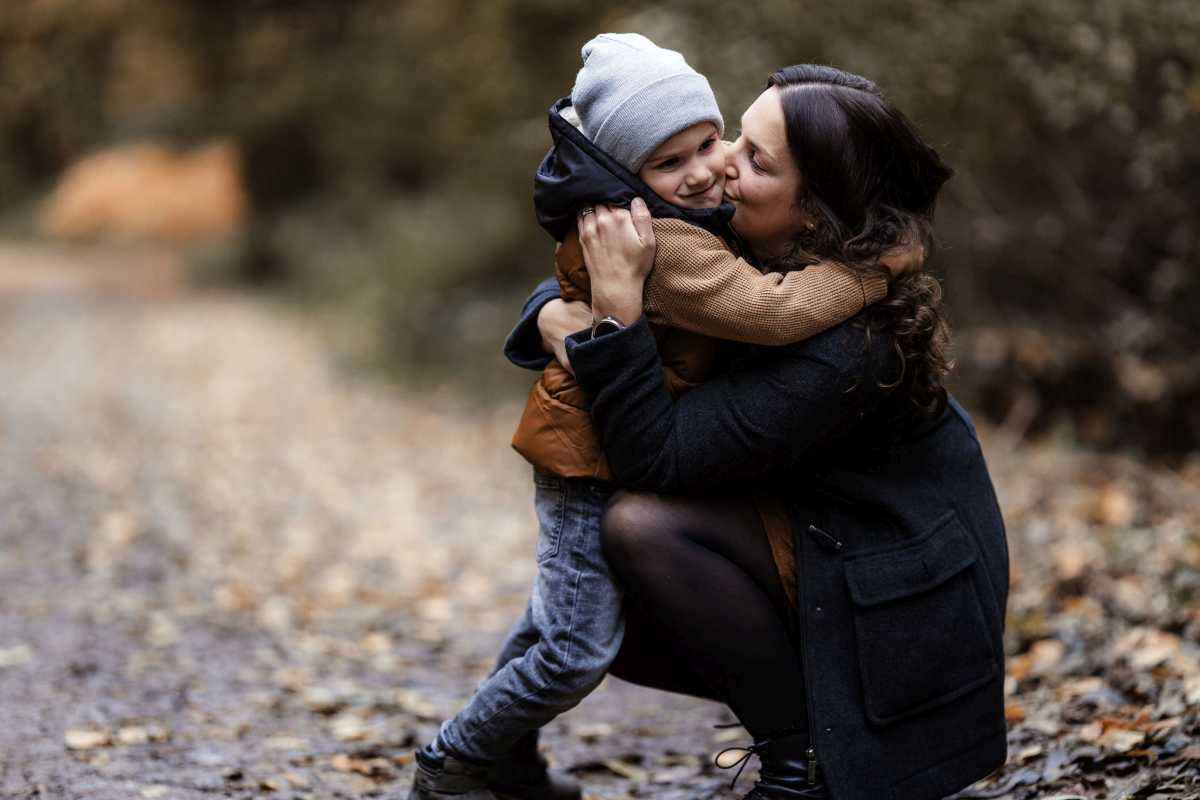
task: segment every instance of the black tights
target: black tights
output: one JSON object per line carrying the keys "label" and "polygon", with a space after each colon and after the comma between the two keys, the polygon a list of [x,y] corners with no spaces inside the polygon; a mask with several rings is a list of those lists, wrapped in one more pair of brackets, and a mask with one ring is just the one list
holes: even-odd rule
{"label": "black tights", "polygon": [[627,633],[622,649],[610,672],[637,684],[724,701],[756,740],[794,727],[806,731],[806,702],[799,648],[790,633],[790,607],[756,509],[748,499],[659,496],[651,494],[619,493],[604,517],[603,540],[605,554],[626,594]]}

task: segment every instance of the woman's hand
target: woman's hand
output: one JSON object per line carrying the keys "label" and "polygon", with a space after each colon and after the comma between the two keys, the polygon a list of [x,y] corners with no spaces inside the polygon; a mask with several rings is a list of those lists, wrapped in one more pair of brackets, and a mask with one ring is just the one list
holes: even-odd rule
{"label": "woman's hand", "polygon": [[593,316],[597,320],[611,315],[627,326],[642,316],[644,283],[653,266],[656,247],[651,218],[644,201],[635,197],[628,211],[601,206],[595,207],[594,212],[581,213],[577,225],[585,261],[590,278]]}
{"label": "woman's hand", "polygon": [[878,262],[890,271],[892,280],[908,274],[916,273],[922,270],[926,254],[925,247],[919,236],[914,236],[910,240],[896,245],[882,252]]}
{"label": "woman's hand", "polygon": [[925,256],[925,248],[920,242],[913,242],[892,247],[882,253],[879,258],[879,263],[888,269],[893,280],[904,275],[920,272],[923,267]]}
{"label": "woman's hand", "polygon": [[564,368],[573,373],[565,348],[565,337],[591,326],[592,322],[592,311],[585,302],[568,302],[557,298],[546,303],[538,313],[537,323],[542,339],[543,349],[548,353],[552,353]]}

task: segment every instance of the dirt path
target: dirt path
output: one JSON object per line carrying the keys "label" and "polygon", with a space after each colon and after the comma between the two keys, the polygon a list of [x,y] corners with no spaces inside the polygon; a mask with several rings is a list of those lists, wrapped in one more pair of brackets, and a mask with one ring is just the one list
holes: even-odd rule
{"label": "dirt path", "polygon": [[[0,247],[0,796],[61,798],[356,797],[403,795],[411,773],[409,753],[486,673],[501,635],[523,605],[533,570],[533,523],[527,470],[506,444],[519,407],[508,401],[486,416],[470,412],[448,391],[419,395],[344,371],[297,316],[251,296],[183,290],[167,258]],[[711,727],[729,718],[718,706],[608,682],[582,706],[549,727],[544,740],[558,764],[572,768],[596,797],[732,797],[707,761],[731,737]],[[1000,447],[992,465],[1010,514],[1015,558],[1047,544],[1069,548],[1098,529],[1135,525],[1144,508],[1183,503],[1175,494],[1195,490],[1195,478],[1160,477],[1086,483],[1093,465],[1054,450],[1020,453]],[[1121,503],[1100,496],[1111,483],[1136,511],[1068,528],[1037,526],[1071,503]],[[1035,559],[1013,592],[1016,618],[1054,597],[1057,562]],[[1154,548],[1196,546],[1186,523],[1146,511]],[[1012,690],[1030,718],[1043,711],[1057,661]],[[1127,602],[1152,604],[1100,643],[1173,611],[1153,608],[1154,584],[1122,589]],[[1083,475],[1084,494],[1061,503],[1037,475]],[[1039,734],[1015,727],[1014,745],[1026,748],[1005,775],[1041,763],[1050,752],[1029,750]],[[1085,548],[1079,557],[1102,576],[1119,577],[1123,562]],[[1187,618],[1172,617],[1175,652],[1195,654]],[[1052,626],[1013,635],[1014,652],[1055,633]],[[1174,580],[1170,562],[1154,580]]]}
{"label": "dirt path", "polygon": [[[499,638],[523,605],[533,571],[533,529],[528,472],[506,445],[518,408],[503,404],[489,417],[468,413],[450,392],[422,397],[342,372],[296,317],[251,297],[178,291],[170,279],[138,292],[137,268],[63,262],[57,251],[19,249],[0,256],[0,795],[103,798],[229,796],[362,797],[399,789],[408,780],[407,754],[487,671]],[[629,782],[599,763],[616,758],[659,777],[697,773],[722,710],[710,705],[607,684],[596,697],[549,731],[546,740],[561,763],[574,765],[600,796],[620,796]],[[684,756],[635,760],[640,743],[620,735],[631,727],[662,730],[667,748],[682,734]],[[145,270],[170,269],[151,254],[143,254]]]}

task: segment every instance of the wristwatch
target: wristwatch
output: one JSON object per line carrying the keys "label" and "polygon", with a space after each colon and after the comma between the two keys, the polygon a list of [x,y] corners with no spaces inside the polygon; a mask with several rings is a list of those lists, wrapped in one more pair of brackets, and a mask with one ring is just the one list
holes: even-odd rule
{"label": "wristwatch", "polygon": [[592,339],[622,330],[626,326],[614,317],[610,315],[598,320],[594,320],[592,328]]}

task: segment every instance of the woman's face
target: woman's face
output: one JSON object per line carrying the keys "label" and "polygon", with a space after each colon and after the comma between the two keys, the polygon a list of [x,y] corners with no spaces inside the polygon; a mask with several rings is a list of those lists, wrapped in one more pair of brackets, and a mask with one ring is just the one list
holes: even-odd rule
{"label": "woman's face", "polygon": [[755,254],[761,258],[785,254],[806,221],[806,216],[796,204],[801,177],[787,144],[784,115],[777,88],[771,87],[762,93],[742,116],[740,136],[727,149],[725,197],[734,203],[736,211],[732,221],[733,229],[749,243]]}

